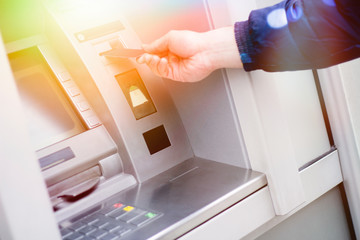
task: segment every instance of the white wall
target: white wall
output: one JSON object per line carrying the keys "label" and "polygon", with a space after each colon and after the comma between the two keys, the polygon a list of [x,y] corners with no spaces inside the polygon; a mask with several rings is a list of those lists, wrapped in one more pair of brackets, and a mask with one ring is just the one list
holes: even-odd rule
{"label": "white wall", "polygon": [[352,239],[347,220],[340,193],[339,187],[336,187],[289,218],[257,238],[257,240],[285,240],[289,239],[296,240],[339,240],[339,239],[343,240]]}

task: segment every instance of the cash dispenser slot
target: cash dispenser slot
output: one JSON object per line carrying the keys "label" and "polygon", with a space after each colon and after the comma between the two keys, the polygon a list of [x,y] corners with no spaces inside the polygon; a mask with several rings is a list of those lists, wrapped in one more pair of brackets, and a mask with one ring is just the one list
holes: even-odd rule
{"label": "cash dispenser slot", "polygon": [[66,147],[66,148],[60,150],[48,155],[43,157],[39,159],[40,166],[42,170],[45,170],[55,166],[71,159],[75,157],[74,153],[73,152],[70,147]]}
{"label": "cash dispenser slot", "polygon": [[48,191],[50,196],[53,207],[55,208],[61,203],[68,200],[69,201],[73,200],[90,191],[96,187],[100,183],[101,171],[99,166],[95,166],[91,168],[73,176],[66,179],[58,183],[48,187]]}
{"label": "cash dispenser slot", "polygon": [[105,127],[101,126],[97,128],[89,130],[83,133],[53,145],[37,151],[38,156],[41,164],[47,164],[43,169],[43,174],[54,209],[60,209],[68,205],[68,203],[78,200],[86,196],[90,192],[97,189],[99,185],[116,176],[123,175],[123,170],[122,161],[119,155],[115,144],[106,132]]}

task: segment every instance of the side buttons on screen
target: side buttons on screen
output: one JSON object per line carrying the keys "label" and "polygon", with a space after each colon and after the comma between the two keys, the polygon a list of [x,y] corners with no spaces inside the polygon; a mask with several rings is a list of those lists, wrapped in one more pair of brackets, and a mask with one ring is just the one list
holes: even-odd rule
{"label": "side buttons on screen", "polygon": [[60,83],[70,99],[73,105],[76,109],[82,118],[87,127],[91,129],[101,125],[101,123],[99,119],[91,108],[90,104],[87,101],[84,97],[81,91],[74,80],[72,78],[69,72],[67,71],[61,71],[60,69],[59,73],[56,74]]}
{"label": "side buttons on screen", "polygon": [[90,108],[89,104],[85,101],[81,101],[81,102],[76,103],[77,106],[80,111],[83,112],[89,110]]}
{"label": "side buttons on screen", "polygon": [[86,122],[88,123],[90,127],[95,127],[99,125],[100,125],[100,121],[97,116],[94,115],[86,118]]}
{"label": "side buttons on screen", "polygon": [[59,80],[62,82],[65,82],[71,80],[71,78],[70,74],[66,71],[62,72],[57,76],[59,76]]}

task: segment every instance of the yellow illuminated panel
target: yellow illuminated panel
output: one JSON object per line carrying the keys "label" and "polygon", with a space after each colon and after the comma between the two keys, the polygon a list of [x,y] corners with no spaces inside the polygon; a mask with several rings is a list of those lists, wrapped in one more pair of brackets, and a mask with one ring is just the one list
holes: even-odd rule
{"label": "yellow illuminated panel", "polygon": [[137,120],[147,116],[156,112],[156,109],[144,84],[141,78],[135,68],[129,71],[115,76],[116,79],[121,88],[134,115]]}
{"label": "yellow illuminated panel", "polygon": [[129,89],[130,97],[131,103],[132,101],[132,106],[135,107],[139,106],[147,102],[148,102],[148,100],[145,96],[143,92],[137,87],[135,86],[131,86]]}

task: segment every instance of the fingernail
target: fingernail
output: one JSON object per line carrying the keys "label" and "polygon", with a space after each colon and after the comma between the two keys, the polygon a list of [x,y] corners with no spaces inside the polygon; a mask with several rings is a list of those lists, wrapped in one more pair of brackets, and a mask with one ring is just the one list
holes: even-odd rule
{"label": "fingernail", "polygon": [[144,57],[140,56],[136,58],[136,62],[140,64],[144,63],[143,58]]}
{"label": "fingernail", "polygon": [[169,62],[178,62],[178,58],[174,56],[171,56],[169,60],[171,61]]}

